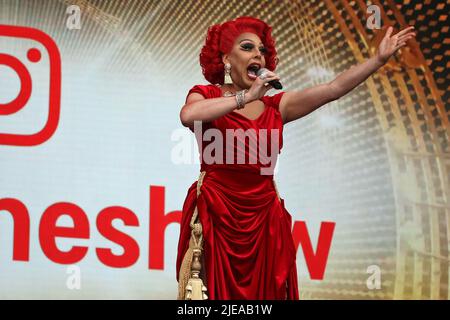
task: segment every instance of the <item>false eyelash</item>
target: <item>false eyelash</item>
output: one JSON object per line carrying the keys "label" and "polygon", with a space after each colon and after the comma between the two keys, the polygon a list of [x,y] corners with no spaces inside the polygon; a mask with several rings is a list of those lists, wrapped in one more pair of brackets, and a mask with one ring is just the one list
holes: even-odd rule
{"label": "false eyelash", "polygon": [[[241,46],[243,47],[242,48],[246,49],[244,50],[249,50],[253,49],[254,46],[250,44],[245,44]],[[266,54],[267,54],[268,50],[267,49],[263,47],[263,48],[260,49],[261,53]]]}

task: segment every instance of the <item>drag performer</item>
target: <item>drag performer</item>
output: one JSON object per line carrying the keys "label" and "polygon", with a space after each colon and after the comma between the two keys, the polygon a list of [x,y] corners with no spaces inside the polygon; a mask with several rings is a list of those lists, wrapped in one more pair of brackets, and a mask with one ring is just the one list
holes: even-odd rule
{"label": "drag performer", "polygon": [[[210,27],[200,55],[200,63],[203,74],[210,85],[195,85],[189,92],[180,113],[181,123],[196,133],[201,159],[200,177],[189,189],[183,207],[177,261],[177,279],[179,283],[178,299],[299,299],[296,264],[296,253],[291,232],[291,216],[285,208],[284,201],[279,195],[273,177],[273,167],[283,143],[283,125],[307,115],[322,106],[345,95],[384,65],[393,54],[414,36],[413,27],[408,27],[393,36],[393,28],[389,27],[374,56],[342,73],[332,81],[299,91],[280,91],[272,96],[265,95],[281,77],[274,73],[278,61],[271,27],[261,20],[247,16]],[[227,130],[251,132],[237,143],[234,139],[227,139]],[[214,134],[221,133],[224,139],[206,139],[208,131]],[[210,144],[221,142],[221,148],[211,148]],[[261,143],[268,152],[259,152]],[[249,161],[256,152],[258,161]],[[245,163],[238,161],[240,155],[245,156]],[[266,156],[271,150],[275,159]],[[266,135],[260,134],[263,128]]]}

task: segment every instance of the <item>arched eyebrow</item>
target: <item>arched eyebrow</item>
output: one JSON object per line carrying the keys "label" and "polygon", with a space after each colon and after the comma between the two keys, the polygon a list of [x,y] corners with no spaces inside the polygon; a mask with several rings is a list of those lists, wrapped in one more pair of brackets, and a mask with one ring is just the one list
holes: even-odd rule
{"label": "arched eyebrow", "polygon": [[[243,39],[238,43],[240,43],[246,40],[253,42],[255,42],[253,40],[249,39]],[[264,45],[261,41],[260,45]]]}

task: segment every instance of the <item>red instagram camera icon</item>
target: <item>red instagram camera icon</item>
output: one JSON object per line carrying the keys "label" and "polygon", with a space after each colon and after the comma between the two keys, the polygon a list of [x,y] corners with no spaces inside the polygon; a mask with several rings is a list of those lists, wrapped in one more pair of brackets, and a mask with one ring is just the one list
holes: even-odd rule
{"label": "red instagram camera icon", "polygon": [[[49,75],[49,109],[48,118],[44,126],[39,132],[31,134],[20,134],[4,133],[0,132],[0,145],[32,146],[41,144],[49,139],[56,130],[59,121],[61,100],[61,58],[59,50],[56,44],[50,36],[40,30],[28,27],[4,25],[0,25],[0,37],[9,37],[36,41],[42,45],[48,53],[50,70]],[[4,65],[14,70],[18,75],[20,82],[20,89],[16,98],[6,103],[0,103],[0,116],[13,114],[25,107],[32,93],[33,84],[30,73],[24,63],[12,55],[2,53],[0,47],[0,65]],[[40,50],[36,48],[30,48],[27,52],[27,58],[32,63],[39,63],[42,56]]]}

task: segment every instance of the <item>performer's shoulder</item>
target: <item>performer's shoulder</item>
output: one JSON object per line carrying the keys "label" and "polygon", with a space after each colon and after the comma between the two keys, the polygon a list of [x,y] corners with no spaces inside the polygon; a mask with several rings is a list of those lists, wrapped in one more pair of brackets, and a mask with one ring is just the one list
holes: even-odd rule
{"label": "performer's shoulder", "polygon": [[218,90],[220,90],[218,86],[217,85],[209,84],[197,84],[193,86],[192,86],[188,92],[188,95],[194,92],[198,93],[202,95],[206,98],[207,98],[214,95],[213,93]]}
{"label": "performer's shoulder", "polygon": [[195,84],[197,85],[193,85],[192,88],[198,87],[199,88],[220,88],[220,85],[219,84],[213,85],[215,84]]}

